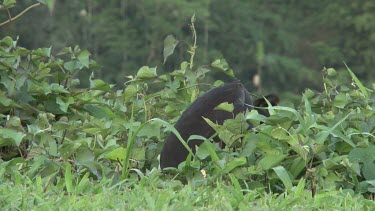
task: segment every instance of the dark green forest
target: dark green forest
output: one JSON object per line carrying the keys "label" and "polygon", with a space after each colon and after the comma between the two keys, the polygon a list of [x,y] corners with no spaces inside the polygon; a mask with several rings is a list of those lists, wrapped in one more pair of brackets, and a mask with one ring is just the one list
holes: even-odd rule
{"label": "dark green forest", "polygon": [[[338,70],[345,69],[344,61],[366,85],[370,85],[375,80],[375,48],[375,1],[352,1],[348,0],[334,1],[323,0],[318,3],[312,0],[300,1],[293,0],[277,1],[247,0],[238,1],[206,0],[195,1],[187,0],[176,1],[172,0],[144,1],[135,0],[81,1],[60,0],[55,2],[54,9],[49,11],[42,7],[37,7],[25,14],[23,18],[6,25],[0,29],[0,37],[9,36],[15,38],[19,35],[19,45],[32,49],[38,47],[52,47],[54,52],[59,52],[63,47],[79,45],[83,49],[87,49],[91,55],[102,67],[95,72],[96,77],[100,78],[121,88],[126,80],[126,76],[134,75],[142,65],[157,67],[158,73],[167,73],[175,69],[183,61],[190,57],[185,53],[188,47],[187,42],[191,42],[190,18],[195,14],[197,35],[197,48],[195,60],[196,65],[205,65],[222,56],[226,59],[237,76],[250,91],[263,93],[276,92],[281,95],[292,94],[299,94],[308,87],[319,91],[324,67],[332,67]],[[163,40],[170,33],[180,41],[172,58],[163,65]],[[11,12],[16,14],[32,4],[31,0],[18,1]],[[205,78],[210,82],[218,79],[227,80],[225,76],[218,73],[211,73]],[[251,79],[258,73],[261,77],[261,84],[255,88]],[[80,75],[82,84],[87,86],[90,73],[86,72],[87,75]],[[0,20],[7,20],[7,12],[1,12]]]}
{"label": "dark green forest", "polygon": [[[139,0],[76,1],[58,0],[0,0],[0,210],[123,210],[280,210],[375,210],[375,70],[375,1],[338,1],[286,0],[282,1],[164,0],[149,1]],[[242,82],[225,83],[237,79]]]}

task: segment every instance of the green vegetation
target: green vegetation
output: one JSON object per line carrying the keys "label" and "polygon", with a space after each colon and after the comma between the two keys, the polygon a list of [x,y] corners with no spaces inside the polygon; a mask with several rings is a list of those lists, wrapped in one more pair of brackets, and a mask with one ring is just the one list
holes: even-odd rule
{"label": "green vegetation", "polygon": [[[357,71],[341,64],[346,70],[324,69],[320,93],[307,89],[300,98],[298,107],[291,104],[269,107],[271,116],[267,118],[254,111],[239,115],[221,125],[209,122],[227,146],[224,150],[208,139],[198,148],[196,155],[192,155],[176,169],[160,172],[157,158],[167,134],[174,130],[172,126],[184,110],[204,91],[223,82],[205,83],[206,75],[220,74],[242,78],[223,58],[216,59],[209,65],[200,65],[196,39],[195,15],[190,24],[193,40],[180,41],[173,36],[166,36],[161,61],[166,63],[184,58],[172,71],[159,73],[159,69],[153,66],[143,66],[133,74],[128,76],[123,88],[106,82],[93,73],[101,68],[91,57],[91,53],[78,47],[63,47],[55,52],[54,47],[29,49],[20,46],[21,39],[6,36],[0,40],[0,179],[0,207],[6,209],[96,209],[153,210],[168,209],[226,209],[293,209],[297,210],[334,209],[369,210],[374,209],[375,179],[375,114],[374,84],[371,89],[357,78]],[[249,119],[256,127],[250,131],[242,131],[240,126]],[[189,51],[176,59],[176,53],[181,54],[179,46],[183,42]],[[7,0],[2,3],[9,8],[14,5],[14,1]],[[49,5],[53,5],[53,1],[39,1]],[[258,61],[262,60],[262,53],[258,53]]]}
{"label": "green vegetation", "polygon": [[173,209],[186,210],[233,210],[237,209],[246,210],[286,210],[372,210],[375,206],[373,201],[366,200],[361,196],[353,196],[335,191],[327,191],[319,193],[315,198],[312,198],[309,192],[301,190],[302,186],[282,195],[274,194],[261,193],[251,190],[243,190],[219,183],[214,187],[210,186],[194,188],[190,185],[184,186],[177,184],[172,187],[160,187],[160,182],[155,182],[145,185],[136,185],[131,188],[121,187],[121,185],[109,187],[108,181],[95,185],[89,182],[81,182],[80,188],[76,188],[73,192],[69,193],[62,191],[63,187],[49,187],[45,192],[43,189],[44,182],[25,181],[20,184],[0,184],[0,205],[2,209],[41,210],[54,210],[58,208],[61,210],[101,210],[105,209],[118,210],[169,210]]}

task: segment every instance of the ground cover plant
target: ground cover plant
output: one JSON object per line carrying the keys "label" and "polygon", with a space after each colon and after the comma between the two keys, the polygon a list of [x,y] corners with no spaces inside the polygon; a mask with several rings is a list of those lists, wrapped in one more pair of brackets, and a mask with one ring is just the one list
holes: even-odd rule
{"label": "ground cover plant", "polygon": [[[214,72],[220,72],[234,78],[235,73],[224,59],[220,58],[205,66],[194,65],[196,38],[193,15],[190,26],[194,38],[187,51],[191,59],[182,62],[175,71],[159,75],[156,67],[142,66],[135,75],[124,77],[124,89],[117,89],[116,85],[107,83],[91,74],[88,87],[81,87],[77,75],[84,71],[92,72],[100,67],[90,56],[89,52],[76,46],[64,48],[54,55],[51,48],[26,49],[18,45],[18,38],[5,37],[0,40],[0,145],[0,206],[7,209],[51,209],[56,207],[78,209],[164,209],[169,208],[182,209],[267,209],[348,209],[369,210],[374,208],[375,180],[375,112],[374,87],[365,87],[348,66],[345,73],[329,67],[322,70],[323,85],[321,93],[306,88],[298,105],[284,103],[280,106],[269,106],[270,117],[265,117],[254,110],[245,114],[240,114],[220,125],[207,120],[227,147],[223,149],[209,139],[196,136],[192,138],[205,140],[195,155],[191,154],[178,168],[161,172],[158,157],[167,134],[171,131],[178,135],[173,126],[183,111],[204,91],[224,83],[220,80],[206,85],[205,75]],[[167,36],[164,42],[164,62],[180,43],[174,36]],[[255,127],[247,132],[240,129],[249,120]]]}

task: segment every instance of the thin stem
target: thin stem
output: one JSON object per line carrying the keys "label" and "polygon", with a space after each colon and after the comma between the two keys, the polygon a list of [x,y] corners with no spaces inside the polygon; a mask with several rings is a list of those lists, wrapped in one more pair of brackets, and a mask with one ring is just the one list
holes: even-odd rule
{"label": "thin stem", "polygon": [[16,16],[13,19],[11,16],[9,10],[8,11],[9,18],[8,20],[1,23],[0,22],[0,27],[1,27],[17,19],[23,15],[30,10],[36,7],[41,5],[41,3],[37,3],[35,4],[30,6],[24,10]]}
{"label": "thin stem", "polygon": [[9,19],[13,18],[11,16],[11,15],[10,11],[7,7],[6,10],[8,14]]}
{"label": "thin stem", "polygon": [[197,39],[195,27],[194,23],[195,21],[195,15],[194,15],[191,20],[190,28],[191,28],[193,35],[193,47],[192,45],[189,51],[187,51],[191,54],[190,63],[190,68],[192,71],[193,67],[193,64],[195,53],[197,47],[196,42],[197,44]]}

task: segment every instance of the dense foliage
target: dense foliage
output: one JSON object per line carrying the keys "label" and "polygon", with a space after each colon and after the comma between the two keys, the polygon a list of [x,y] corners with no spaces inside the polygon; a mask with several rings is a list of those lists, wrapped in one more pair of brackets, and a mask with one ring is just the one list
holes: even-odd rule
{"label": "dense foliage", "polygon": [[[49,208],[55,206],[49,199],[56,200],[63,207],[93,207],[114,208],[112,204],[100,203],[110,198],[127,208],[161,209],[168,207],[203,207],[235,209],[253,206],[278,209],[292,208],[301,209],[307,206],[324,209],[327,201],[338,202],[333,206],[366,209],[375,207],[374,202],[362,198],[373,199],[375,192],[374,152],[375,148],[375,107],[374,84],[368,89],[348,66],[346,70],[322,69],[321,93],[306,89],[299,101],[300,105],[268,106],[271,116],[267,118],[253,111],[238,115],[221,126],[207,120],[227,146],[224,150],[209,139],[198,137],[205,141],[198,149],[196,155],[191,155],[177,168],[163,172],[158,169],[158,157],[165,137],[171,131],[177,134],[173,126],[183,111],[203,92],[224,82],[218,80],[212,84],[204,83],[206,75],[219,73],[234,77],[234,72],[223,58],[215,59],[210,65],[200,66],[196,59],[200,57],[197,50],[195,20],[193,15],[190,25],[194,41],[178,41],[173,35],[165,36],[162,59],[166,63],[177,60],[175,54],[181,54],[179,45],[183,42],[188,46],[188,53],[183,53],[185,59],[172,71],[160,74],[155,66],[143,66],[132,75],[128,75],[123,88],[100,79],[95,73],[100,67],[91,57],[90,52],[77,47],[64,47],[56,52],[51,48],[37,48],[32,50],[19,46],[19,39],[7,36],[0,40],[0,181],[0,206],[29,209],[34,206]],[[91,197],[92,203],[77,203],[74,194]],[[251,121],[255,128],[249,131],[241,130],[246,121]],[[95,202],[91,195],[100,194]],[[114,190],[119,191],[120,195],[113,194]],[[140,203],[147,199],[147,205]],[[66,204],[63,199],[70,200]]]}
{"label": "dense foliage", "polygon": [[[49,48],[30,50],[17,46],[17,41],[7,37],[1,40],[1,110],[2,116],[1,145],[7,147],[2,150],[2,158],[9,161],[3,163],[4,173],[11,178],[20,173],[33,177],[38,174],[57,177],[63,172],[72,169],[76,176],[85,174],[99,180],[116,175],[136,179],[158,165],[157,158],[166,132],[163,126],[172,127],[163,120],[173,123],[184,109],[199,95],[198,83],[209,69],[201,67],[195,68],[192,62],[183,62],[180,68],[169,74],[158,75],[155,68],[144,66],[126,84],[126,89],[114,91],[113,86],[91,76],[89,79],[90,87],[86,89],[76,89],[80,81],[74,77],[80,71],[87,71],[96,68],[96,63],[89,58],[89,53],[78,48],[64,48],[55,57]],[[252,111],[245,115],[239,115],[233,120],[229,120],[222,126],[209,122],[229,147],[223,150],[206,140],[199,150],[193,160],[180,165],[179,170],[185,179],[209,183],[220,178],[240,179],[249,189],[270,187],[274,191],[288,189],[302,177],[306,178],[312,189],[338,187],[363,193],[373,193],[374,178],[372,150],[374,150],[374,131],[375,123],[373,91],[364,87],[352,72],[348,69],[353,78],[353,84],[339,84],[336,79],[336,71],[328,68],[325,72],[324,83],[325,91],[319,94],[307,90],[303,96],[301,108],[297,109],[279,106],[271,108],[271,118],[266,118]],[[240,126],[247,119],[257,126],[253,131],[242,131]],[[211,63],[215,68],[230,72],[223,59]],[[173,49],[174,42],[166,42],[165,49]],[[15,166],[23,166],[18,173],[14,172]],[[15,152],[21,156],[16,159]],[[155,93],[149,90],[160,90]],[[200,173],[203,168],[206,174]]]}

